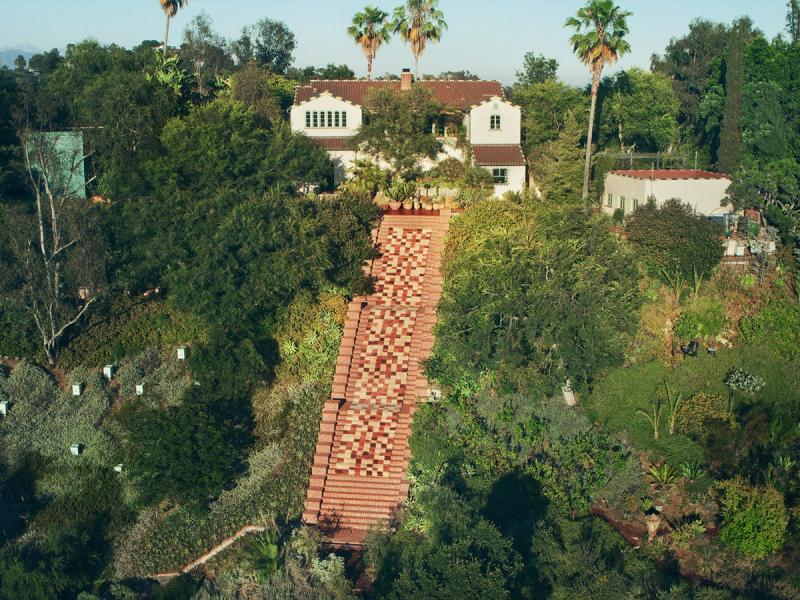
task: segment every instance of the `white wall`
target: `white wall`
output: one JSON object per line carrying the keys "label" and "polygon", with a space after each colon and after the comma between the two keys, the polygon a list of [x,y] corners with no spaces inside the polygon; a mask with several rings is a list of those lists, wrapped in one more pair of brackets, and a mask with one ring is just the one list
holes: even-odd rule
{"label": "white wall", "polygon": [[[699,215],[719,215],[731,212],[733,208],[727,200],[727,189],[731,183],[729,179],[679,179],[673,180],[655,179],[643,179],[613,174],[607,174],[601,204],[603,211],[612,215],[620,206],[621,197],[625,198],[624,214],[628,214],[634,210],[634,199],[638,200],[639,205],[644,204],[650,196],[654,196],[658,207],[671,198],[679,198],[682,203],[691,205]],[[612,206],[608,206],[608,194],[612,194]],[[723,198],[727,203],[721,206]]]}
{"label": "white wall", "polygon": [[[360,107],[334,97],[326,92],[319,96],[311,99],[291,109],[290,116],[290,122],[292,130],[301,132],[314,137],[341,137],[354,135],[360,127],[362,119],[362,111]],[[347,113],[347,127],[331,128],[314,127],[306,129],[305,124],[305,111],[343,111]]]}
{"label": "white wall", "polygon": [[339,185],[347,176],[349,170],[355,162],[356,158],[356,152],[351,150],[329,150],[327,152],[334,165],[334,184]]}
{"label": "white wall", "polygon": [[494,192],[495,196],[500,197],[505,193],[509,191],[521,191],[524,189],[526,174],[526,166],[520,166],[496,167],[486,166],[488,167],[483,167],[491,173],[493,168],[505,168],[507,171],[507,184],[498,184],[494,186]]}
{"label": "white wall", "polygon": [[[521,112],[519,108],[506,101],[496,97],[474,108],[469,113],[467,124],[467,130],[470,143],[478,145],[487,144],[519,144],[521,139]],[[500,130],[490,130],[490,117],[495,114],[500,115]]]}
{"label": "white wall", "polygon": [[[443,142],[442,151],[438,153],[435,159],[423,158],[417,165],[424,171],[432,169],[439,163],[448,158],[454,158],[460,161],[464,161],[464,155],[462,150],[455,145],[455,141],[451,138],[439,138]],[[387,166],[382,166],[382,168],[387,168]]]}

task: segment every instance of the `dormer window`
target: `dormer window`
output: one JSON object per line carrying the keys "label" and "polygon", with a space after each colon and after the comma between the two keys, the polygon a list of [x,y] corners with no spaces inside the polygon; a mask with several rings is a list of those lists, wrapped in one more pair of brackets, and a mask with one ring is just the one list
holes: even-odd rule
{"label": "dormer window", "polygon": [[490,120],[490,129],[493,130],[499,130],[501,121],[500,120],[500,115],[494,114],[496,115],[491,115]]}
{"label": "dormer window", "polygon": [[347,115],[346,111],[305,111],[305,124],[306,128],[343,128],[347,127]]}

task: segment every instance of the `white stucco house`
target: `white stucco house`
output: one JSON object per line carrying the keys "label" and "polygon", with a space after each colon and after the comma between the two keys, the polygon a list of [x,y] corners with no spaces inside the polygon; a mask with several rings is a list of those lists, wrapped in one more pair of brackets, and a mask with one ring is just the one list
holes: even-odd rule
{"label": "white stucco house", "polygon": [[[495,194],[500,195],[507,191],[522,191],[526,180],[526,163],[521,146],[521,109],[506,100],[501,82],[478,80],[425,80],[414,82],[412,74],[405,69],[400,80],[313,80],[307,85],[297,87],[290,115],[291,130],[306,134],[327,151],[335,165],[335,183],[340,184],[357,158],[367,158],[349,145],[349,138],[356,134],[362,122],[362,107],[369,92],[377,88],[390,88],[401,92],[410,90],[412,86],[422,86],[430,90],[437,101],[463,115],[463,122],[472,151],[472,163],[491,171],[495,181]],[[464,160],[463,152],[455,146],[454,140],[443,137],[444,147],[436,161],[452,157]],[[433,161],[420,165],[426,169],[433,166]]]}
{"label": "white stucco house", "polygon": [[719,216],[733,212],[733,207],[728,197],[727,190],[731,183],[729,175],[699,170],[614,170],[606,174],[601,206],[604,212],[611,215],[620,208],[626,215],[632,212],[641,204],[645,203],[650,197],[654,197],[658,207],[670,199],[676,198],[693,207],[698,214],[709,216]]}

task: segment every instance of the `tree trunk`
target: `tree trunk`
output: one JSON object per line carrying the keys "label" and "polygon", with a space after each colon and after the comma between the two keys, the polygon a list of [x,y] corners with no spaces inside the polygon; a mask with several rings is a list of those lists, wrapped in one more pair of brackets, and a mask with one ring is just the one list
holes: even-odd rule
{"label": "tree trunk", "polygon": [[373,59],[370,55],[367,60],[368,60],[368,72],[367,79],[371,81],[371,76]]}
{"label": "tree trunk", "polygon": [[51,368],[56,366],[55,356],[52,348],[48,346],[45,346],[45,352],[48,364]]}
{"label": "tree trunk", "polygon": [[419,71],[418,67],[419,63],[419,55],[415,53],[414,55],[415,63],[415,80],[419,80]]}
{"label": "tree trunk", "polygon": [[166,16],[165,34],[164,37],[164,43],[163,54],[166,59],[168,44],[168,40],[170,24],[171,17],[168,13]]}
{"label": "tree trunk", "polygon": [[582,198],[585,203],[588,199],[589,193],[589,182],[591,167],[592,145],[593,133],[597,99],[600,81],[601,67],[594,66],[592,74],[591,104],[586,145]]}

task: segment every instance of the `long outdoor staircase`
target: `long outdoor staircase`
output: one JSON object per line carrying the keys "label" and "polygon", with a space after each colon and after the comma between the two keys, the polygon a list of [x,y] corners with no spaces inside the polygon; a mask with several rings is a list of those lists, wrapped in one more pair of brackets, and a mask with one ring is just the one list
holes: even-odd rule
{"label": "long outdoor staircase", "polygon": [[333,546],[361,546],[370,527],[385,525],[407,497],[409,486],[406,475],[410,454],[408,441],[413,414],[417,401],[432,394],[420,363],[431,353],[437,305],[441,294],[441,251],[450,216],[450,210],[430,211],[386,212],[373,236],[379,254],[366,268],[374,283],[373,294],[354,298],[349,305],[330,399],[324,404],[320,429],[303,518],[306,523],[317,524],[327,532]]}

